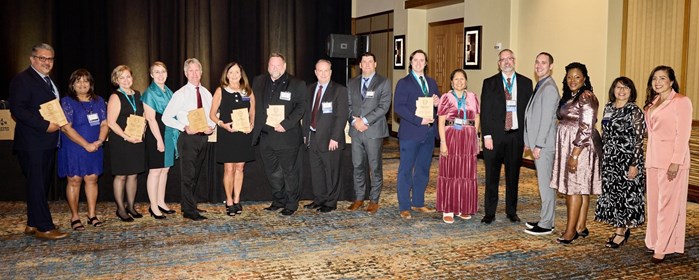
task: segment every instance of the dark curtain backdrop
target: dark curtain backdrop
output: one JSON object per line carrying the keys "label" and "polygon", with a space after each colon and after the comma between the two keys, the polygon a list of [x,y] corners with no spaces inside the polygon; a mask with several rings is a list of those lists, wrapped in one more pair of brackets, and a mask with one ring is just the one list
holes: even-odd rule
{"label": "dark curtain backdrop", "polygon": [[[218,85],[223,68],[228,62],[237,61],[242,64],[250,80],[255,76],[266,72],[269,52],[280,51],[287,57],[287,71],[308,82],[316,81],[313,71],[315,63],[320,58],[328,58],[325,52],[326,37],[331,33],[351,34],[351,0],[135,0],[109,1],[79,0],[71,1],[11,0],[0,2],[0,41],[0,99],[7,99],[9,83],[13,76],[28,67],[31,46],[40,42],[50,43],[55,49],[56,61],[51,76],[61,92],[65,94],[70,73],[79,68],[86,68],[94,75],[96,93],[106,98],[113,89],[110,80],[111,69],[123,63],[132,69],[134,77],[134,88],[142,92],[150,82],[148,68],[153,61],[160,60],[167,64],[169,74],[167,85],[176,91],[186,82],[182,65],[186,58],[197,57],[203,64],[203,85],[213,92]],[[10,141],[0,141],[0,201],[23,196],[24,179],[12,153]],[[346,72],[345,59],[330,59],[333,63],[333,80],[344,85]],[[100,178],[101,196],[111,196],[111,176],[107,173]],[[253,178],[262,179],[261,162],[257,160],[246,167],[246,173],[251,172]],[[52,200],[63,196],[65,181],[57,181],[49,193]],[[212,168],[207,167],[207,173],[218,181],[220,166]],[[207,194],[219,197],[221,189],[217,188]],[[139,185],[145,185],[145,177],[141,176]],[[253,199],[263,191],[246,197]],[[172,177],[176,177],[177,171],[171,170]],[[247,180],[245,185],[257,183]],[[253,187],[245,192],[255,192]],[[146,192],[140,191],[139,198]]]}

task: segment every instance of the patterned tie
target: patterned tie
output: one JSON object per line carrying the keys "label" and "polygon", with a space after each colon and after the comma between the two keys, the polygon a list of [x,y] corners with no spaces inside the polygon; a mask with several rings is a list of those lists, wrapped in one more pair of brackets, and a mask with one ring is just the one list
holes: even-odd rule
{"label": "patterned tie", "polygon": [[[510,112],[507,108],[507,104],[506,106],[506,113],[505,126],[505,130],[508,131],[512,129],[513,120],[512,117],[512,112]],[[512,100],[512,96],[510,90],[512,86],[511,78],[507,78],[507,86],[505,90],[506,96],[506,100]]]}
{"label": "patterned tie", "polygon": [[201,95],[199,89],[199,87],[196,87],[197,104],[197,109],[200,108],[202,108],[202,102]]}
{"label": "patterned tie", "polygon": [[365,99],[366,97],[366,93],[368,89],[368,84],[369,78],[363,78],[363,83],[361,91],[362,97],[362,99]]}
{"label": "patterned tie", "polygon": [[315,100],[314,105],[312,109],[311,124],[311,128],[315,129],[316,125],[316,116],[318,112],[318,108],[320,104],[321,97],[323,86],[319,85],[315,96]]}
{"label": "patterned tie", "polygon": [[425,81],[423,76],[420,76],[419,79],[421,83],[422,90],[425,97],[429,96],[428,95],[428,91],[426,86]]}
{"label": "patterned tie", "polygon": [[51,80],[49,76],[45,76],[44,78],[50,89],[52,94],[53,94],[57,97],[55,98],[59,98],[55,91]]}

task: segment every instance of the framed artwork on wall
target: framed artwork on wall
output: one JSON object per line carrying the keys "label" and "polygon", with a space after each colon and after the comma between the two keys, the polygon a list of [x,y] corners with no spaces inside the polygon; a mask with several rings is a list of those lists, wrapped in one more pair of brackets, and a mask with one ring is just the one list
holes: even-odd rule
{"label": "framed artwork on wall", "polygon": [[394,36],[394,69],[405,69],[405,35],[396,35],[398,36]]}
{"label": "framed artwork on wall", "polygon": [[463,69],[481,69],[482,37],[482,26],[474,26],[470,27],[464,27],[464,58]]}

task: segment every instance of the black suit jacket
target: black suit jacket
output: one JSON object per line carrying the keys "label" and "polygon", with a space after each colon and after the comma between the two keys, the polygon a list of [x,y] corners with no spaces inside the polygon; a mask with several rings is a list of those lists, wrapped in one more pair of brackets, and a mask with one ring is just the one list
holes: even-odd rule
{"label": "black suit jacket", "polygon": [[[306,107],[307,88],[305,82],[285,73],[278,80],[277,87],[272,91],[271,89],[272,81],[269,74],[264,74],[256,77],[253,82],[253,89],[256,99],[256,106],[255,119],[253,133],[253,144],[258,144],[261,133],[266,133],[273,148],[296,148],[300,146],[302,142],[302,134],[300,122],[304,114]],[[266,125],[267,113],[267,109],[269,105],[283,105],[285,119],[280,123],[286,131],[282,133],[274,131],[274,128]],[[290,100],[281,100],[281,92],[290,92]]]}
{"label": "black suit jacket", "polygon": [[9,96],[10,111],[16,121],[15,136],[13,150],[34,150],[32,151],[55,149],[57,145],[58,136],[58,132],[50,133],[45,132],[51,123],[43,119],[39,112],[40,105],[46,102],[56,99],[49,86],[33,68],[29,67],[14,77],[10,83]]}
{"label": "black suit jacket", "polygon": [[[484,80],[481,95],[481,128],[482,136],[491,135],[494,144],[499,143],[504,135],[505,127],[506,103],[505,88],[502,79],[502,73],[500,72],[495,75]],[[523,139],[524,123],[524,117],[527,105],[532,96],[533,92],[532,81],[519,73],[516,73],[517,93],[517,107],[518,129],[517,134],[519,138]]]}
{"label": "black suit jacket", "polygon": [[[334,140],[338,142],[338,149],[341,150],[345,148],[345,133],[344,131],[347,117],[349,113],[348,98],[347,88],[330,80],[320,102],[316,117],[316,127],[315,140],[311,145],[316,145],[321,152],[328,152],[328,145],[330,140]],[[318,82],[309,85],[306,111],[303,120],[303,127],[304,137],[309,136],[312,114],[313,100]],[[327,113],[323,112],[322,105],[329,102],[332,103],[332,112]]]}

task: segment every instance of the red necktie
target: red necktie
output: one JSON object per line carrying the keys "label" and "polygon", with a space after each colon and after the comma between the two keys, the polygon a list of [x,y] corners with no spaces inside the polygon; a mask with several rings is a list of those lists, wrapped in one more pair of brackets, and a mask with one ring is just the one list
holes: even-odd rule
{"label": "red necktie", "polygon": [[202,101],[199,89],[199,87],[196,87],[197,103],[197,109],[200,108],[202,108]]}
{"label": "red necktie", "polygon": [[[512,129],[513,121],[512,116],[512,112],[510,112],[506,104],[506,115],[505,126],[505,130],[508,131]],[[510,91],[508,89],[512,87],[511,78],[507,78],[507,86],[505,90],[506,94],[506,100],[512,100],[512,96]]]}
{"label": "red necktie", "polygon": [[316,94],[314,105],[312,109],[311,123],[311,127],[315,129],[316,125],[316,116],[318,112],[318,108],[320,104],[321,97],[323,85],[319,85]]}

